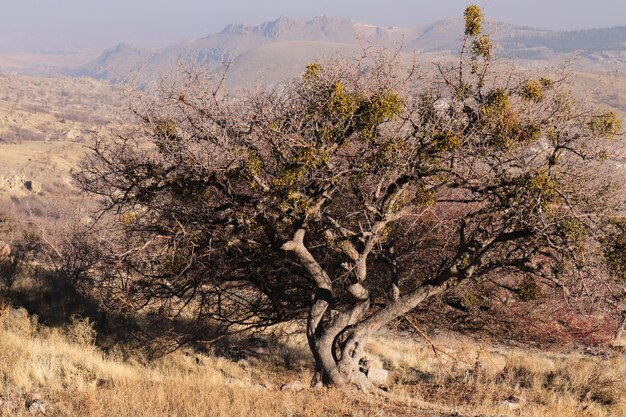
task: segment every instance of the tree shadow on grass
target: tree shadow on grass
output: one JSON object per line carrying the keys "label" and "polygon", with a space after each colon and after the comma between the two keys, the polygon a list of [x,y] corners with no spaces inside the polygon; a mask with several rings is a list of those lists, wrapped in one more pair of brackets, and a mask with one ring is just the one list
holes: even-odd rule
{"label": "tree shadow on grass", "polygon": [[88,320],[95,331],[95,344],[105,352],[113,348],[120,352],[136,354],[141,351],[147,359],[159,358],[183,347],[199,353],[223,357],[236,362],[264,363],[275,369],[295,369],[310,361],[309,353],[284,337],[290,331],[265,329],[232,335],[232,329],[186,318],[168,319],[154,312],[148,313],[134,311],[118,312],[109,311],[81,292],[69,276],[61,272],[34,266],[21,270],[9,289],[3,289],[2,294],[14,308],[22,308],[38,318],[38,322],[47,327],[67,329],[75,323],[76,319]]}

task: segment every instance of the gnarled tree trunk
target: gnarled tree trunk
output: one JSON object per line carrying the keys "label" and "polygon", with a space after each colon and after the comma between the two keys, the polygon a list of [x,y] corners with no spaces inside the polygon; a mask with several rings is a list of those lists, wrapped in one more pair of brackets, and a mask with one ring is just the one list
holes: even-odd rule
{"label": "gnarled tree trunk", "polygon": [[[304,244],[305,228],[300,228],[294,234],[293,239],[283,244],[282,249],[294,253],[316,283],[316,289],[309,313],[307,324],[307,339],[316,364],[316,372],[312,384],[343,386],[350,384],[355,385],[365,392],[382,392],[377,385],[368,378],[368,368],[363,366],[367,359],[365,348],[369,337],[393,320],[409,312],[425,300],[442,292],[458,282],[460,272],[454,266],[431,281],[425,283],[406,295],[400,296],[396,282],[396,278],[392,277],[392,295],[387,305],[377,310],[370,310],[370,294],[364,283],[366,276],[366,258],[375,240],[368,241],[363,251],[359,253],[351,246],[344,251],[354,262],[355,277],[347,289],[353,300],[352,305],[341,312],[333,312],[329,311],[333,295],[332,281]],[[462,274],[471,275],[472,266],[466,269]]]}
{"label": "gnarled tree trunk", "polygon": [[310,347],[316,362],[316,376],[312,384],[318,384],[342,386],[348,384],[356,385],[365,392],[376,392],[380,390],[368,376],[366,344],[370,336],[393,320],[412,310],[427,299],[442,292],[450,286],[453,281],[447,281],[436,286],[426,285],[392,302],[383,308],[368,315],[369,301],[356,305],[348,311],[339,313],[326,320],[321,319],[329,305],[328,301],[317,298],[313,302],[308,323],[307,333]]}

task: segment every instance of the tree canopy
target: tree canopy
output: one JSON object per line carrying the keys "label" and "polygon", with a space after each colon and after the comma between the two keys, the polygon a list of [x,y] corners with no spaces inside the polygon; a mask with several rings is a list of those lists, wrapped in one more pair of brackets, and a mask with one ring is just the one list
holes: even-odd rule
{"label": "tree canopy", "polygon": [[97,288],[131,305],[157,307],[171,317],[182,315],[193,318],[199,328],[216,323],[230,332],[307,317],[307,336],[316,364],[316,382],[341,385],[351,382],[368,391],[375,389],[361,368],[367,337],[417,306],[449,290],[484,281],[516,277],[564,288],[574,280],[590,277],[607,282],[615,277],[609,269],[623,271],[623,236],[618,234],[624,199],[607,166],[607,150],[623,139],[620,122],[612,111],[592,109],[568,94],[564,78],[530,77],[494,64],[492,40],[482,32],[482,10],[472,5],[465,11],[465,38],[457,65],[439,65],[435,77],[424,75],[397,55],[369,53],[359,60],[310,64],[299,78],[270,89],[233,98],[190,77],[183,85],[162,89],[155,99],[146,98],[134,109],[137,123],[111,140],[99,140],[75,177],[83,189],[101,198],[103,214],[113,215],[104,265],[91,278]]}

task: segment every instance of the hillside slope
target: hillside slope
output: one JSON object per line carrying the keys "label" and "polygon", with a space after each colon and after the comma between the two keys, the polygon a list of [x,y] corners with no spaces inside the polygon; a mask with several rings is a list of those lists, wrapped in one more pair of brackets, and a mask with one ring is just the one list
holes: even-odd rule
{"label": "hillside slope", "polygon": [[74,318],[67,326],[54,328],[41,325],[24,310],[3,307],[0,311],[0,416],[32,415],[43,410],[47,416],[150,416],[209,416],[221,417],[318,416],[465,417],[481,416],[626,417],[626,387],[622,378],[626,370],[626,357],[617,353],[596,357],[577,353],[563,354],[488,346],[457,337],[436,337],[434,342],[446,355],[434,356],[428,343],[403,336],[377,340],[368,348],[392,371],[389,379],[390,397],[385,399],[341,390],[313,390],[305,388],[312,377],[304,340],[290,338],[270,342],[267,354],[255,355],[239,360],[183,349],[163,358],[148,361],[138,351],[128,350],[121,344],[106,353],[94,344],[96,334],[88,321]]}

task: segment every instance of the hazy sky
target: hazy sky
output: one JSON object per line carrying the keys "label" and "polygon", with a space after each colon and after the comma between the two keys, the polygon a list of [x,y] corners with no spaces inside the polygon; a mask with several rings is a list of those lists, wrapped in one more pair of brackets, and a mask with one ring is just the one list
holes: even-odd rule
{"label": "hazy sky", "polygon": [[[55,51],[59,52],[105,48],[123,42],[147,46],[163,46],[187,39],[205,36],[220,30],[228,23],[260,23],[280,16],[305,17],[324,14],[349,18],[353,20],[382,25],[411,26],[461,15],[463,9],[472,0],[234,0],[224,1],[202,0],[0,0],[0,51]],[[552,29],[575,29],[626,25],[626,0],[477,0],[473,1],[484,7],[488,18],[516,24]]]}

